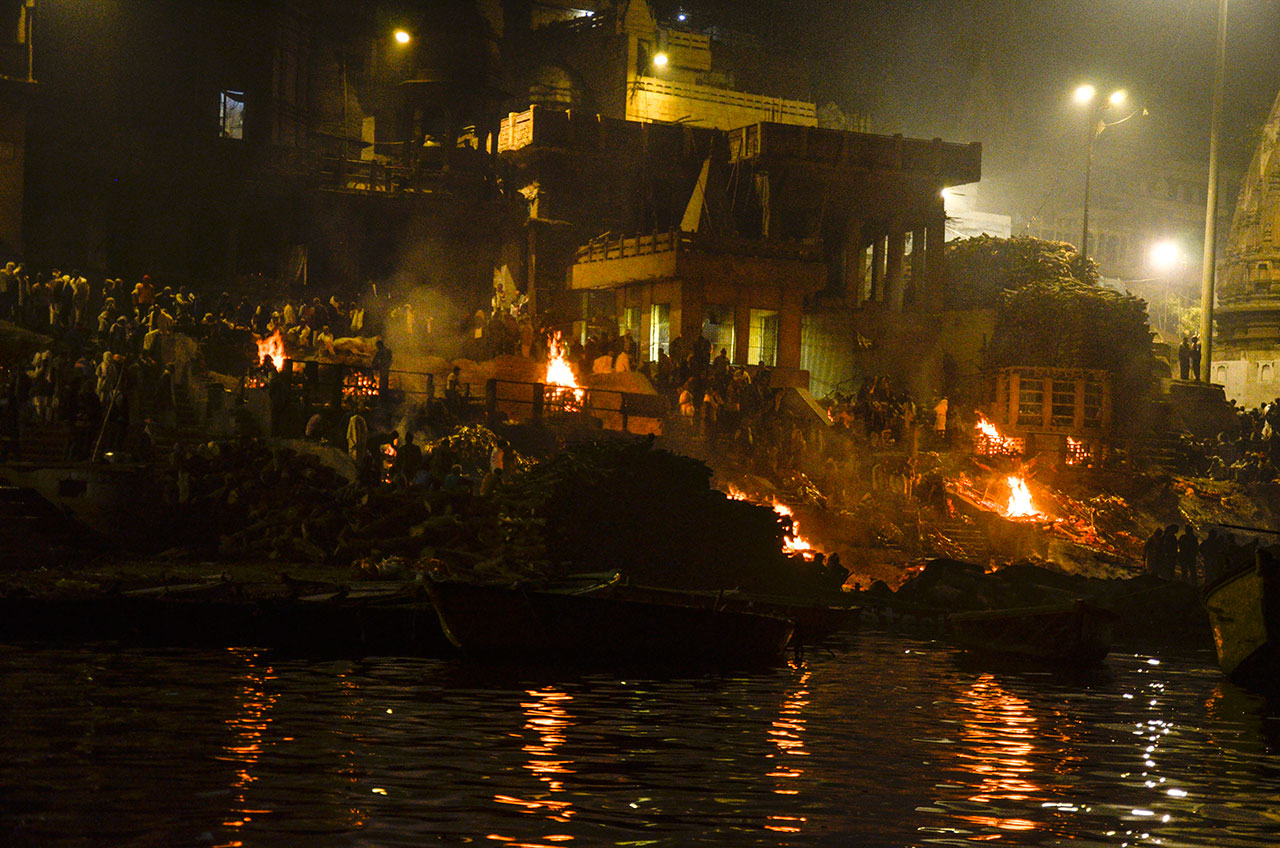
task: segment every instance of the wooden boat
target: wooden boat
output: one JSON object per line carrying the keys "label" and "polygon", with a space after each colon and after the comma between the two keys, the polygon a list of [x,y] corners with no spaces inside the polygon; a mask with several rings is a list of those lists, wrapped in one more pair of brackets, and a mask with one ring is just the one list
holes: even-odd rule
{"label": "wooden boat", "polygon": [[772,664],[781,659],[795,627],[788,619],[737,611],[622,598],[582,591],[561,591],[449,581],[428,581],[427,589],[448,640],[468,654],[497,659],[537,657],[553,661],[624,661],[663,665],[707,665],[717,667],[735,667]]}
{"label": "wooden boat", "polygon": [[1266,550],[1260,551],[1254,564],[1231,572],[1208,584],[1204,589],[1203,600],[1209,617],[1220,667],[1231,680],[1242,687],[1269,693],[1280,693],[1280,565]]}
{"label": "wooden boat", "polygon": [[1082,600],[1069,603],[1043,606],[957,613],[948,616],[948,627],[955,642],[970,651],[1068,665],[1093,665],[1102,662],[1110,649],[1115,613]]}
{"label": "wooden boat", "polygon": [[684,590],[614,582],[592,592],[625,599],[749,613],[791,620],[796,625],[791,644],[806,646],[817,645],[840,630],[857,630],[861,609],[856,606],[840,606],[811,602],[798,598],[753,595],[736,591]]}

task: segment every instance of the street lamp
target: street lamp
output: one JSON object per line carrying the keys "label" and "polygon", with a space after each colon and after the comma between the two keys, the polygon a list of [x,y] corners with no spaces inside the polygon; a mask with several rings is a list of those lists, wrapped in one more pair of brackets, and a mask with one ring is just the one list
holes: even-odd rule
{"label": "street lamp", "polygon": [[1118,89],[1109,94],[1104,103],[1098,104],[1095,99],[1097,94],[1096,88],[1089,84],[1082,84],[1075,89],[1074,98],[1077,103],[1087,107],[1088,129],[1087,158],[1086,162],[1082,217],[1083,221],[1080,251],[1082,274],[1084,267],[1084,263],[1088,256],[1089,210],[1092,165],[1096,138],[1108,127],[1123,123],[1142,111],[1145,115],[1145,110],[1137,110],[1121,119],[1109,122],[1103,118],[1106,109],[1122,107],[1127,100],[1127,92],[1123,89]]}
{"label": "street lamp", "polygon": [[669,63],[669,56],[664,52],[656,52],[652,58],[652,64],[657,68],[663,68]]}
{"label": "street lamp", "polygon": [[411,37],[410,33],[403,29],[398,29],[393,33],[393,37],[396,42],[401,45],[406,45],[411,41]]}
{"label": "street lamp", "polygon": [[1160,272],[1169,272],[1177,266],[1180,258],[1180,250],[1176,242],[1166,240],[1153,244],[1149,251],[1149,260],[1153,269]]}

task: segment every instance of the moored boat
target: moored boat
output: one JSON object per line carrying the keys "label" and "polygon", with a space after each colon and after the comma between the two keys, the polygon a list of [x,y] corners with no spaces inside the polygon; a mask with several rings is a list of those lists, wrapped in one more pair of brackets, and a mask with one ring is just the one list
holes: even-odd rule
{"label": "moored boat", "polygon": [[1065,604],[957,613],[948,616],[948,626],[953,640],[968,651],[1034,660],[1053,664],[1082,666],[1100,663],[1109,653],[1116,614],[1082,599]]}
{"label": "moored boat", "polygon": [[688,664],[721,667],[767,665],[780,661],[794,630],[793,621],[765,615],[704,607],[613,597],[601,594],[479,584],[457,581],[428,581],[427,588],[447,638],[467,654],[494,659],[538,658],[571,662],[620,661],[662,665]]}
{"label": "moored boat", "polygon": [[735,591],[686,590],[613,582],[592,592],[618,598],[757,614],[790,620],[796,625],[792,643],[807,646],[817,645],[838,631],[857,629],[861,610],[859,606],[826,604],[801,598],[763,596]]}
{"label": "moored boat", "polygon": [[1269,693],[1280,693],[1280,565],[1267,550],[1259,550],[1255,563],[1224,575],[1205,587],[1203,597],[1210,621],[1219,665],[1230,680],[1246,688]]}

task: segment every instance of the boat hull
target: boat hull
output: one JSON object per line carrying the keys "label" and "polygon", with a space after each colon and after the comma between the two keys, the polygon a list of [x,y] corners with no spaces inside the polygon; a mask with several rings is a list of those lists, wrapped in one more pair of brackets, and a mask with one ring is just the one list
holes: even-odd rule
{"label": "boat hull", "polygon": [[792,643],[813,647],[839,631],[852,631],[858,628],[861,609],[856,606],[835,606],[806,602],[802,599],[758,596],[733,592],[696,591],[613,583],[599,589],[595,594],[631,600],[680,605],[761,615],[790,620],[796,625]]}
{"label": "boat hull", "polygon": [[1226,575],[1205,588],[1204,603],[1209,617],[1219,664],[1223,672],[1234,682],[1249,689],[1271,692],[1280,691],[1280,574],[1274,561],[1260,562]]}
{"label": "boat hull", "polygon": [[552,592],[454,582],[432,582],[427,585],[446,637],[467,654],[502,660],[532,657],[569,661],[622,660],[652,664],[732,666],[768,665],[781,660],[794,628],[792,621],[761,615],[591,595]]}
{"label": "boat hull", "polygon": [[948,616],[948,626],[954,641],[966,650],[1051,663],[1082,666],[1100,664],[1110,651],[1115,613],[1082,601],[1070,604],[961,613]]}

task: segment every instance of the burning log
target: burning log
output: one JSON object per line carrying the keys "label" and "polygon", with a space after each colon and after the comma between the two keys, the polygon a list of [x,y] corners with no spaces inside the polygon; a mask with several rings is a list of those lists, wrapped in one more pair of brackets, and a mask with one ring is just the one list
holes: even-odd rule
{"label": "burning log", "polygon": [[379,384],[377,378],[372,374],[362,370],[347,370],[343,380],[342,393],[343,399],[366,398],[378,397],[379,393]]}
{"label": "burning log", "polygon": [[[799,555],[807,559],[812,559],[817,552],[809,541],[800,534],[799,523],[795,518],[793,510],[788,506],[773,498],[770,503],[760,505],[770,506],[778,516],[784,519],[785,533],[782,550],[789,555]],[[748,497],[745,493],[730,484],[725,493],[730,499],[759,503]]]}
{"label": "burning log", "polygon": [[548,387],[544,397],[545,408],[566,412],[578,412],[582,410],[586,391],[580,387],[572,368],[565,355],[565,346],[562,341],[560,332],[548,336],[548,357],[545,380]]}
{"label": "burning log", "polygon": [[257,351],[257,360],[256,365],[261,365],[265,359],[270,358],[277,372],[282,370],[285,358],[285,350],[284,341],[278,328],[268,337],[255,340]]}
{"label": "burning log", "polygon": [[1019,457],[1025,453],[1025,439],[1003,436],[992,422],[978,411],[978,419],[975,425],[974,444],[975,453],[982,456],[993,457]]}

